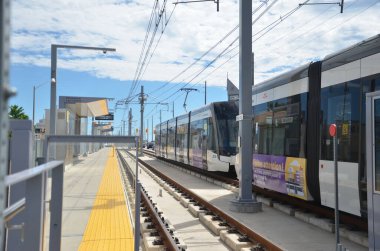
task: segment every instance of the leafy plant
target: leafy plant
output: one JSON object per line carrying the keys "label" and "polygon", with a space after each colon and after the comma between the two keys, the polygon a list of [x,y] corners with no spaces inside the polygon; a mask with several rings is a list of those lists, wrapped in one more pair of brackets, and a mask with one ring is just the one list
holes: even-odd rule
{"label": "leafy plant", "polygon": [[11,105],[10,108],[8,115],[9,113],[9,118],[14,119],[29,119],[29,117],[24,113],[24,109],[21,107],[17,105]]}

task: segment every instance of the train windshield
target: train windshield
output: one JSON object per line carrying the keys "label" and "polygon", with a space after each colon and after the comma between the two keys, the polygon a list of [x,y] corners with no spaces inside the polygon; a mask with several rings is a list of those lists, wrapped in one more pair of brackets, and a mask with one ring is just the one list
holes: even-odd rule
{"label": "train windshield", "polygon": [[237,145],[238,131],[238,124],[236,121],[236,117],[238,114],[238,102],[224,102],[222,103],[215,103],[214,105],[216,120],[216,125],[218,129],[218,137],[219,151],[220,155],[226,156],[235,155],[237,150],[236,149]]}

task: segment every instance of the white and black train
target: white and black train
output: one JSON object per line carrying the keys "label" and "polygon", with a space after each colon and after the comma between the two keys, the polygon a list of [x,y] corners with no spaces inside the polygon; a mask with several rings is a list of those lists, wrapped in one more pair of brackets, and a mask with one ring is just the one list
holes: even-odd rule
{"label": "white and black train", "polygon": [[[366,93],[380,90],[380,34],[348,48],[327,56],[323,60],[310,63],[254,86],[252,102],[253,118],[253,184],[259,187],[275,191],[304,200],[314,201],[324,206],[334,208],[334,178],[333,141],[329,134],[329,125],[333,123],[337,124],[339,184],[339,202],[341,211],[361,217],[367,217],[366,145],[366,110],[365,97]],[[237,129],[235,119],[238,114],[237,104],[215,103],[157,126],[156,133],[157,155],[182,162],[211,171],[229,171],[228,167],[235,164],[236,172],[239,173],[239,165],[232,159],[236,154]],[[380,183],[380,169],[376,180]]]}
{"label": "white and black train", "polygon": [[329,133],[329,125],[335,123],[337,127],[339,184],[339,198],[340,210],[361,217],[366,217],[367,212],[366,153],[366,110],[365,97],[366,93],[380,90],[380,34],[348,48],[327,56],[321,61],[313,62],[254,86],[253,91],[253,159],[254,185],[306,200],[313,200],[327,207],[334,208],[334,178],[333,141]]}
{"label": "white and black train", "polygon": [[236,150],[237,128],[235,119],[238,112],[238,104],[235,102],[215,102],[201,108],[157,125],[155,129],[155,155],[187,164],[209,171],[215,171],[228,172],[233,170],[235,158]]}

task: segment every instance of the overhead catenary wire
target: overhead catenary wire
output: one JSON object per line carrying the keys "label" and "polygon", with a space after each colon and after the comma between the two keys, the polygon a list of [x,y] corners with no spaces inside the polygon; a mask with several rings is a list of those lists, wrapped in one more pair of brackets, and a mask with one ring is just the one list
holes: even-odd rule
{"label": "overhead catenary wire", "polygon": [[[146,62],[153,44],[157,31],[160,26],[161,21],[164,16],[164,11],[165,13],[166,9],[167,0],[165,0],[160,8],[159,4],[159,0],[156,0],[154,6],[153,4],[151,19],[148,25],[147,31],[142,50],[140,55],[140,59],[137,66],[134,79],[127,98],[125,99],[127,102],[130,101],[131,97],[134,93],[137,87],[138,87],[139,81],[142,75],[144,67],[148,67],[147,66]],[[147,48],[145,49],[148,38],[149,38],[150,28],[152,25],[152,21],[155,17],[155,22],[154,29],[151,36],[150,35],[150,40]],[[158,8],[158,14],[156,14],[155,10],[157,10]],[[168,22],[166,22],[165,26],[166,26]],[[162,37],[162,32],[161,35]]]}
{"label": "overhead catenary wire", "polygon": [[[366,7],[358,13],[356,13],[348,18],[343,20],[342,22],[336,25],[331,29],[324,33],[326,34],[337,28],[341,25],[346,23],[351,20],[362,14],[369,9],[380,2],[379,0],[376,0],[368,6]],[[207,78],[210,75],[220,68],[233,58],[237,56],[239,54],[237,53],[233,55],[220,65],[211,72],[205,77],[203,79]],[[275,27],[273,27],[262,35],[254,40],[253,39],[253,43],[260,39],[260,38],[274,28]],[[306,46],[307,44],[308,43],[304,43],[301,47],[298,47],[294,50],[298,50],[298,49]],[[351,7],[356,3],[352,3],[345,8],[347,9]],[[192,87],[200,83],[202,81],[200,81],[190,86]],[[180,94],[175,100],[177,100],[183,94]],[[322,24],[331,19],[329,17],[329,19],[322,22]],[[340,13],[337,14],[333,16],[334,17]],[[310,38],[313,39],[315,38]]]}
{"label": "overhead catenary wire", "polygon": [[[189,70],[191,68],[195,65],[202,59],[212,51],[238,29],[239,25],[237,25],[225,35],[216,43],[205,52],[193,62],[183,70],[168,81],[163,85],[150,92],[151,93],[157,92],[158,91],[162,89]],[[266,2],[262,2],[259,7],[255,9],[252,13],[252,15],[256,14],[256,12],[260,10],[262,7],[266,5],[268,1],[264,1]]]}
{"label": "overhead catenary wire", "polygon": [[[224,55],[227,50],[236,42],[238,41],[239,37],[238,35],[226,48],[224,48],[222,52],[221,52],[205,66],[201,70],[194,74],[190,80],[185,84],[180,88],[182,88],[186,87],[188,85],[196,78],[201,74],[217,60]],[[269,11],[278,0],[275,0],[256,18],[252,21],[252,25],[256,23],[267,11]],[[170,98],[180,91],[178,89],[177,91],[162,100],[166,100]],[[308,2],[310,0],[306,1]]]}
{"label": "overhead catenary wire", "polygon": [[[380,1],[376,1],[372,3],[367,7],[365,8],[359,13],[356,13],[352,16],[346,19],[342,22],[338,24],[332,29],[328,30],[326,33],[330,32],[346,22],[355,18],[356,17],[360,15],[373,6],[379,2]],[[233,58],[239,54],[237,53],[231,56],[225,61],[211,72],[207,74],[206,78],[207,77],[211,75],[223,66],[229,61]],[[267,30],[266,30],[257,38],[252,42],[254,42],[258,41],[261,37],[273,30],[275,26],[271,28],[267,27]],[[327,22],[334,17],[338,15],[339,15],[339,13],[334,15],[327,20],[325,20],[317,25],[316,24],[317,27]],[[356,3],[350,3],[346,8],[346,9],[351,7],[351,6],[355,4]],[[176,100],[184,94],[180,93],[174,100]],[[285,37],[289,35],[290,34],[287,34],[278,39],[278,41]],[[313,19],[312,17],[307,23],[310,23]],[[227,54],[226,52],[225,55],[226,55],[230,52],[229,50]],[[320,13],[317,17],[321,15]],[[197,84],[196,82],[193,86]],[[303,45],[306,46],[306,43]],[[329,8],[325,9],[328,10]],[[303,26],[305,25],[304,23]]]}
{"label": "overhead catenary wire", "polygon": [[[237,41],[239,37],[237,37],[220,53],[208,64],[202,69],[197,73],[195,75],[192,79],[181,87],[182,88],[183,88],[189,85],[193,80],[199,76],[217,60],[223,56],[224,56],[231,52],[235,49],[240,45],[235,46],[235,47],[228,51],[227,50]],[[281,15],[280,18],[279,18],[253,35],[253,37],[256,36],[262,32],[269,28],[270,30],[285,20],[293,14],[303,6],[299,5],[293,9],[285,14],[286,15]],[[172,97],[180,91],[178,89],[177,91],[168,96],[164,99],[162,100],[166,100]],[[261,15],[255,19],[252,23],[253,24],[257,22],[264,13],[261,13]],[[228,59],[227,61],[231,60],[231,59],[239,54],[239,52],[237,52],[237,53]],[[267,11],[270,9],[267,9],[273,6],[267,6],[269,7],[265,10]],[[306,3],[310,1],[311,0],[308,0],[303,3]],[[194,86],[199,83],[199,82],[192,85],[193,86]],[[257,39],[252,42],[259,40]],[[226,61],[223,65],[227,63]],[[274,4],[275,2],[271,3]],[[261,38],[262,36],[258,37]],[[266,34],[265,32],[264,35]]]}

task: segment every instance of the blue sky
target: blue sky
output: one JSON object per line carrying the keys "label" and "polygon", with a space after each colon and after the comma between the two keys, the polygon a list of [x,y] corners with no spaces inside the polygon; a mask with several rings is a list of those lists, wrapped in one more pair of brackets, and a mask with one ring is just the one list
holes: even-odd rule
{"label": "blue sky", "polygon": [[[58,50],[57,96],[76,96],[109,97],[118,100],[125,98],[129,95],[137,67],[154,1],[158,1],[161,7],[164,0],[142,0],[137,1],[107,0],[56,0],[53,5],[52,1],[35,0],[13,0],[12,5],[11,20],[12,24],[11,47],[11,85],[18,89],[18,95],[9,102],[22,106],[31,118],[32,112],[32,93],[33,85],[42,85],[36,91],[36,119],[42,119],[44,109],[49,107],[50,91],[50,47],[52,43],[89,46],[113,47],[117,49],[116,53],[105,54],[92,51],[70,50]],[[199,88],[200,92],[192,92],[188,99],[188,110],[200,107],[204,101],[203,83],[207,80],[208,86],[208,102],[226,100],[226,74],[238,86],[238,58],[235,43],[229,46],[238,35],[238,29],[225,39],[220,40],[238,24],[238,1],[230,0],[221,0],[220,12],[216,12],[216,6],[211,2],[180,5],[176,7],[169,2],[153,42],[154,54],[148,54],[149,63],[136,87],[138,91],[142,83],[148,93],[171,80],[212,47],[216,45],[211,52],[158,92],[152,93],[149,99],[156,101],[175,103],[175,115],[183,114],[184,92],[166,98],[188,83],[187,87]],[[253,25],[253,49],[255,53],[255,84],[313,60],[317,60],[329,54],[380,33],[380,23],[378,17],[380,10],[380,0],[346,0],[343,14],[339,14],[340,8],[336,5],[304,6],[286,19],[286,14],[297,7],[301,0],[270,0],[256,12],[254,19],[273,3],[272,7]],[[226,48],[229,53],[223,54],[208,69],[203,68]],[[158,121],[158,111],[152,110],[154,106],[148,104],[146,111]],[[124,112],[118,109],[115,119],[115,126],[119,126]],[[135,105],[131,105],[135,119],[139,119],[139,108]],[[260,7],[263,1],[253,0],[253,9]],[[167,26],[158,44],[158,39],[162,31],[162,25],[167,22]],[[169,118],[169,112],[163,112],[163,119]],[[332,2],[327,0],[309,1],[312,2]],[[152,30],[148,35],[148,43],[152,35]],[[114,102],[110,102],[110,108],[114,108]],[[277,22],[275,28],[269,25]]]}

